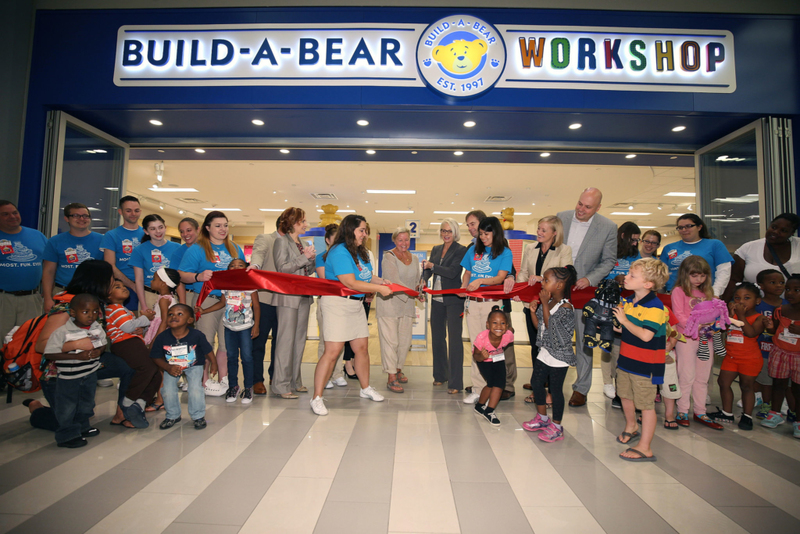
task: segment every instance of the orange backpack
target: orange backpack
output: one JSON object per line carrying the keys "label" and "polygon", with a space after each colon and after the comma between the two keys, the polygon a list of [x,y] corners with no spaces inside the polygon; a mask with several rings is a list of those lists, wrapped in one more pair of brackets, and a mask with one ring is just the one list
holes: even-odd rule
{"label": "orange backpack", "polygon": [[42,354],[35,351],[35,344],[46,322],[47,315],[41,315],[25,322],[11,334],[11,339],[2,347],[3,371],[6,382],[15,388],[28,393],[37,391],[41,389],[40,380],[42,373],[41,366]]}

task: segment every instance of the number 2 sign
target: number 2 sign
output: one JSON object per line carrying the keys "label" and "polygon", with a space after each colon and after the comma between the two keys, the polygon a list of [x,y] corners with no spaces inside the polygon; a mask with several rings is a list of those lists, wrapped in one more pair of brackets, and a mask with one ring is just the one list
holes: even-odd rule
{"label": "number 2 sign", "polygon": [[419,229],[421,225],[421,220],[406,220],[405,225],[410,231],[410,238],[419,238]]}

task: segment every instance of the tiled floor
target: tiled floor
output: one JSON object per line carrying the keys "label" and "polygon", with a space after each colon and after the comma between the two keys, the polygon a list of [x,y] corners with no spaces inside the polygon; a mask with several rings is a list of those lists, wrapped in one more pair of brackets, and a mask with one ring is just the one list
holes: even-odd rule
{"label": "tiled floor", "polygon": [[[599,368],[587,407],[565,411],[566,440],[547,445],[519,425],[533,415],[521,388],[530,371],[521,367],[516,398],[501,403],[497,411],[503,424],[492,428],[467,406],[432,383],[430,367],[407,367],[410,383],[402,396],[388,392],[383,404],[359,398],[356,383],[325,392],[331,415],[317,418],[309,408],[307,394],[294,401],[258,396],[252,405],[226,404],[222,398],[208,398],[208,429],[196,432],[188,419],[167,432],[152,427],[138,431],[109,426],[116,389],[98,389],[96,425],[102,433],[81,450],[58,449],[50,433],[30,428],[19,393],[12,404],[0,405],[0,532],[31,533],[295,533],[522,533],[599,532],[630,533],[800,532],[800,440],[792,438],[788,424],[771,431],[758,427],[749,434],[730,427],[721,432],[695,426],[674,432],[658,427],[653,445],[658,462],[632,465],[616,457],[623,448],[614,440],[625,422],[601,392]],[[380,368],[373,367],[373,384],[383,386]],[[310,384],[314,365],[304,364],[304,376]],[[163,412],[149,418],[154,424],[163,419]]]}

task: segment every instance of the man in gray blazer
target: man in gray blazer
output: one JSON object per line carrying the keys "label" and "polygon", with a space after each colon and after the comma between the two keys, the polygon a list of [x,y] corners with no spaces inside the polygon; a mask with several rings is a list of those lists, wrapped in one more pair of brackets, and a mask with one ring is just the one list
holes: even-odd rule
{"label": "man in gray blazer", "polygon": [[[587,188],[580,196],[575,209],[561,212],[557,214],[564,227],[565,243],[572,248],[573,262],[578,278],[575,289],[583,289],[590,286],[597,286],[609,273],[616,263],[617,236],[617,225],[601,215],[597,214],[602,202],[602,194],[597,188]],[[583,406],[592,383],[593,349],[585,347],[583,343],[584,327],[582,310],[575,308],[576,332],[577,380],[572,386],[574,391],[569,403],[570,406]]]}
{"label": "man in gray blazer", "polygon": [[[275,352],[275,342],[278,326],[277,309],[272,303],[273,293],[262,289],[258,294],[260,309],[259,335],[253,342],[254,382],[254,395],[267,395],[267,390],[264,384],[264,360],[267,341],[271,331],[273,341],[271,345],[271,361],[268,371],[271,380],[274,368]],[[270,234],[259,234],[254,242],[249,269],[255,269],[275,271],[272,247],[275,239],[284,234],[279,233],[280,217],[276,221],[276,231]]]}

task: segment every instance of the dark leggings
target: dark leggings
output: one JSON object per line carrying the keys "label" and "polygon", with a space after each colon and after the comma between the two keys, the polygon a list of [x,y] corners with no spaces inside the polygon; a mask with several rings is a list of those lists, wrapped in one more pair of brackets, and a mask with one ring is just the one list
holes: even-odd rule
{"label": "dark leggings", "polygon": [[[350,341],[344,343],[344,351],[343,360],[345,361],[354,359],[354,353],[350,345]],[[362,302],[365,312],[367,319],[369,318],[369,314],[371,303],[364,300]]]}
{"label": "dark leggings", "polygon": [[546,404],[546,397],[545,384],[549,382],[553,408],[552,415],[553,420],[558,421],[562,420],[564,408],[564,403],[563,384],[569,367],[552,367],[546,364],[541,361],[537,361],[534,370],[532,386],[533,388],[535,404],[538,406],[542,406]]}
{"label": "dark leggings", "polygon": [[141,337],[133,337],[117,343],[112,343],[111,347],[112,353],[124,361],[135,371],[125,396],[132,401],[143,399],[147,405],[152,403],[161,385],[161,374],[153,360],[150,356],[150,352]]}

